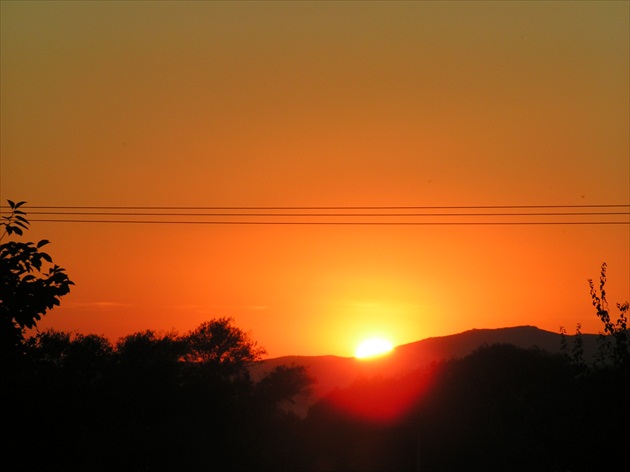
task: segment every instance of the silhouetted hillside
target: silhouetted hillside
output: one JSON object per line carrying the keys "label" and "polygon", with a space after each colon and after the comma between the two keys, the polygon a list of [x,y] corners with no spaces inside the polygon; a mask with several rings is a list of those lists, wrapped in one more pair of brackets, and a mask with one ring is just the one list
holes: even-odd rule
{"label": "silhouetted hillside", "polygon": [[[482,345],[509,344],[522,348],[536,348],[552,353],[559,353],[561,349],[561,335],[531,326],[520,326],[498,329],[475,329],[448,336],[434,337],[398,346],[389,355],[369,360],[360,360],[353,357],[327,356],[285,356],[265,360],[251,369],[255,381],[279,365],[303,365],[316,380],[310,395],[296,399],[294,403],[286,406],[302,416],[306,414],[308,407],[320,398],[336,388],[344,388],[360,377],[393,377],[443,360],[463,358]],[[593,361],[596,352],[598,335],[582,334],[584,346],[584,357],[587,362]],[[572,349],[575,336],[567,335],[568,350]]]}

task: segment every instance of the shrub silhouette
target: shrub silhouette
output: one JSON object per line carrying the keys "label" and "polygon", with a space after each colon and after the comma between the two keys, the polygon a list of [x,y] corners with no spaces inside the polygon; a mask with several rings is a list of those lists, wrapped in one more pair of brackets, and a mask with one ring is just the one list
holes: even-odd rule
{"label": "shrub silhouette", "polygon": [[[605,285],[607,280],[606,276],[607,264],[603,262],[600,273],[599,291],[596,287],[592,279],[588,279],[592,303],[595,308],[598,317],[604,325],[604,329],[603,336],[600,337],[601,345],[600,363],[603,365],[610,363],[616,367],[624,366],[630,372],[630,346],[628,330],[628,313],[630,306],[628,302],[621,303],[617,303],[619,314],[615,323],[611,318],[606,293]],[[611,349],[610,342],[611,337],[615,343]]]}

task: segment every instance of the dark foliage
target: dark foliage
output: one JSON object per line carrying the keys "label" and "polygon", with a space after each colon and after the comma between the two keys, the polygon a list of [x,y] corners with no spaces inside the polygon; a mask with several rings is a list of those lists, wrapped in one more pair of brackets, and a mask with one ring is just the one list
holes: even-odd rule
{"label": "dark foliage", "polygon": [[161,471],[233,470],[456,471],[460,470],[563,471],[619,470],[627,463],[624,447],[628,440],[630,380],[620,368],[592,368],[578,375],[567,357],[505,344],[483,346],[465,358],[449,360],[393,378],[361,378],[346,389],[335,391],[314,405],[305,419],[298,418],[281,407],[310,386],[309,374],[300,366],[281,366],[256,383],[246,375],[206,375],[206,365],[186,360],[188,336],[145,332],[127,336],[113,346],[104,338],[47,331],[27,340],[25,361],[2,379],[3,425],[11,434],[3,443],[3,459],[11,471],[26,465],[48,471],[100,470]]}
{"label": "dark foliage", "polygon": [[[39,243],[11,241],[0,244],[0,363],[14,362],[21,355],[25,329],[34,327],[45,313],[60,303],[60,298],[68,293],[73,282],[67,276],[64,269],[54,264],[50,255],[40,250],[50,242],[42,239]],[[26,203],[7,200],[12,212],[7,216],[3,216],[0,222],[2,229],[0,240],[13,234],[21,236],[29,224],[25,212],[20,209]]]}
{"label": "dark foliage", "polygon": [[[301,393],[311,383],[307,373],[300,367],[281,367],[255,384],[247,374],[247,367],[258,360],[262,351],[240,330],[234,327],[228,318],[206,322],[185,336],[169,333],[161,335],[148,331],[124,337],[114,347],[103,337],[47,331],[26,340],[23,361],[6,375],[0,393],[5,400],[2,411],[3,425],[11,433],[3,445],[3,461],[15,471],[27,462],[33,469],[75,471],[147,470],[156,471],[237,470],[294,470],[299,458],[292,455],[297,447],[287,448],[299,440],[298,419],[278,407],[279,403]],[[230,363],[227,369],[216,357],[216,346],[223,346],[221,358]],[[190,341],[202,331],[204,343]],[[195,361],[189,360],[191,351],[195,354]]]}
{"label": "dark foliage", "polygon": [[[357,383],[345,390],[334,392],[311,408],[306,424],[310,436],[308,452],[311,462],[327,470],[370,471],[393,470],[406,471],[568,471],[623,470],[627,465],[627,456],[622,446],[630,440],[628,428],[630,381],[621,370],[592,370],[586,375],[578,375],[565,357],[536,350],[498,344],[482,347],[464,359],[445,361],[431,368],[394,379]],[[417,385],[423,385],[413,405],[393,422],[384,422],[356,414],[356,409],[348,408],[360,399],[371,398],[373,412],[382,409],[384,402],[395,402],[401,391],[409,390],[413,376]],[[604,446],[602,440],[618,445]],[[361,411],[370,411],[364,404]]]}
{"label": "dark foliage", "polygon": [[596,288],[592,279],[588,279],[592,303],[596,310],[597,316],[604,326],[604,330],[600,339],[600,363],[604,365],[610,363],[616,367],[622,366],[627,370],[630,376],[630,338],[627,325],[630,306],[628,302],[616,304],[619,312],[618,318],[615,322],[611,319],[605,286],[607,279],[606,274],[607,268],[607,264],[603,263],[601,267],[599,289]]}

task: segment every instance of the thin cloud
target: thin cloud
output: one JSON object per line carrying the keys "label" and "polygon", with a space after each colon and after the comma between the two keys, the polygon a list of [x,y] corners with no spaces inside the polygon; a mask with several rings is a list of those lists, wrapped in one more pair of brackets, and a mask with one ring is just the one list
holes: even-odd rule
{"label": "thin cloud", "polygon": [[220,311],[247,310],[257,311],[266,310],[270,307],[262,305],[210,305],[212,306],[204,305],[174,305],[173,308],[181,310],[194,310],[199,313],[204,313]]}
{"label": "thin cloud", "polygon": [[123,307],[127,307],[136,306],[135,304],[115,302],[111,301],[97,301],[93,302],[75,302],[68,305],[73,307],[90,308],[102,308]]}

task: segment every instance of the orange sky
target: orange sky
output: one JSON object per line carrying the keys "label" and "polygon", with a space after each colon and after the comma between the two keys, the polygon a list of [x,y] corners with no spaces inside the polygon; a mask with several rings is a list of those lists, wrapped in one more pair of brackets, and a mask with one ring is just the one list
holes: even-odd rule
{"label": "orange sky", "polygon": [[[1,124],[0,199],[26,200],[32,206],[154,206],[209,207],[579,205],[630,204],[629,2],[13,2],[1,1]],[[146,329],[186,331],[213,317],[230,316],[272,355],[352,354],[359,341],[369,335],[388,337],[395,345],[471,329],[530,324],[556,332],[561,324],[571,333],[579,321],[588,333],[601,329],[591,306],[586,278],[597,278],[602,261],[608,263],[610,305],[630,299],[630,228],[626,225],[403,226],[225,225],[54,223],[33,222],[28,239],[51,239],[50,253],[76,283],[70,295],[40,323],[41,327],[107,335],[112,339]]]}

